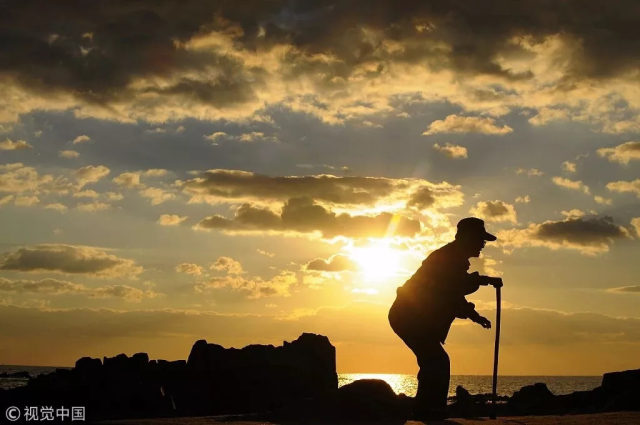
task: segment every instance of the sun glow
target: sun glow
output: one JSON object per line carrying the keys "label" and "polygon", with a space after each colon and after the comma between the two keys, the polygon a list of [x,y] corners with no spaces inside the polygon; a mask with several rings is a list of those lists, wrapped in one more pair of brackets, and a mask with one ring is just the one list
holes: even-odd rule
{"label": "sun glow", "polygon": [[379,240],[381,241],[370,242],[367,246],[350,248],[349,257],[357,264],[366,283],[375,283],[379,284],[389,280],[399,274],[403,257],[402,251],[393,248],[388,240]]}

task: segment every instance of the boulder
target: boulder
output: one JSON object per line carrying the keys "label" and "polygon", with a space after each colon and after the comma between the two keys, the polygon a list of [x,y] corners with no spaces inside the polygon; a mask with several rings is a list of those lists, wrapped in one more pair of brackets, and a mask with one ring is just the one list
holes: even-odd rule
{"label": "boulder", "polygon": [[640,391],[640,369],[634,369],[636,370],[631,370],[616,372],[604,373],[602,381],[602,387],[605,392],[611,393],[636,392]]}
{"label": "boulder", "polygon": [[319,398],[337,389],[337,377],[335,365],[335,350],[326,336],[305,333],[293,342],[284,342],[282,346],[276,347],[272,345],[250,345],[240,349],[224,347],[201,340],[195,343],[188,357],[187,366],[191,384],[190,395],[186,400],[191,406],[190,412],[194,414],[203,413],[202,406],[219,413],[225,413],[243,411],[264,411],[278,409],[286,403],[307,398]]}
{"label": "boulder", "polygon": [[618,410],[640,410],[640,369],[630,370],[618,372],[604,373],[601,387],[603,400],[603,410],[611,411]]}
{"label": "boulder", "polygon": [[408,412],[403,411],[403,404],[390,386],[386,381],[377,379],[361,379],[345,385],[338,390],[337,403],[337,417],[351,420],[384,419],[406,417]]}
{"label": "boulder", "polygon": [[547,387],[545,383],[537,383],[535,384],[522,387],[519,391],[516,391],[508,402],[507,406],[512,413],[517,414],[539,414],[552,412],[555,407],[556,399],[554,395]]}

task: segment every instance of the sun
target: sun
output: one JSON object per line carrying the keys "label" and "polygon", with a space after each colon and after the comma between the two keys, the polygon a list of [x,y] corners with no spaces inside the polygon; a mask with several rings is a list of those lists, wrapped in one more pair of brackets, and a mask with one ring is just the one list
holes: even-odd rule
{"label": "sun", "polygon": [[357,265],[361,273],[364,280],[368,283],[382,283],[396,277],[401,270],[402,252],[392,247],[389,240],[381,240],[369,242],[368,246],[360,247],[354,247],[350,249],[349,256]]}

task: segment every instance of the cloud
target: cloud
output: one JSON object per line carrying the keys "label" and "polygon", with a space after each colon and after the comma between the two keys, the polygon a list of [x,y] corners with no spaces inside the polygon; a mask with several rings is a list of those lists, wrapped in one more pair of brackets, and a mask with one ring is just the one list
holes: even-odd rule
{"label": "cloud", "polygon": [[80,188],[88,184],[97,182],[110,173],[110,169],[105,166],[101,165],[95,166],[90,165],[88,166],[82,167],[76,170],[74,174],[78,183]]}
{"label": "cloud", "polygon": [[[434,183],[421,179],[395,179],[376,177],[339,177],[328,175],[294,176],[273,177],[244,171],[216,169],[204,172],[198,177],[189,180],[176,182],[191,198],[191,202],[207,201],[212,203],[225,202],[264,202],[269,200],[280,201],[300,197],[308,197],[320,202],[331,204],[356,205],[371,205],[398,202],[410,197],[409,205],[441,207],[456,206],[462,203],[462,193],[459,186],[455,186],[445,182]],[[419,202],[418,198],[424,198],[428,195],[428,202]]]}
{"label": "cloud", "polygon": [[501,127],[496,125],[494,118],[484,117],[475,117],[467,116],[449,115],[443,120],[437,120],[431,123],[426,131],[421,134],[426,135],[430,135],[442,133],[478,133],[490,135],[502,135],[510,133],[514,130],[506,125]]}
{"label": "cloud", "polygon": [[11,280],[0,277],[0,291],[14,293],[25,294],[61,295],[66,294],[83,295],[92,298],[119,298],[129,302],[139,302],[145,299],[157,297],[159,294],[149,289],[143,290],[125,285],[110,285],[102,287],[92,288],[85,285],[71,282],[48,278],[39,280]]}
{"label": "cloud", "polygon": [[164,169],[148,169],[143,172],[144,176],[153,177],[162,177],[167,175],[168,174],[168,170]]}
{"label": "cloud", "polygon": [[275,257],[275,253],[270,252],[262,249],[257,249],[256,251],[261,255],[271,258]]}
{"label": "cloud", "polygon": [[47,204],[45,207],[45,209],[49,209],[54,210],[60,212],[65,212],[69,209],[68,208],[66,205],[59,203],[50,203],[52,204]]}
{"label": "cloud", "polygon": [[124,199],[124,197],[121,193],[113,192],[106,192],[104,194],[109,201],[119,201],[123,199]]}
{"label": "cloud", "polygon": [[632,181],[621,181],[611,182],[606,185],[607,189],[614,192],[624,193],[627,192],[633,193],[640,198],[640,178]]}
{"label": "cloud", "polygon": [[570,173],[575,173],[577,170],[577,166],[575,162],[568,161],[564,161],[562,164],[563,170]]}
{"label": "cloud", "polygon": [[196,264],[192,263],[182,263],[175,267],[175,271],[182,273],[198,276],[202,274],[202,267]]}
{"label": "cloud", "polygon": [[58,154],[59,157],[67,159],[74,159],[79,157],[80,155],[77,151],[71,150],[60,150]]}
{"label": "cloud", "polygon": [[188,217],[186,216],[181,216],[174,214],[163,214],[158,218],[157,223],[164,226],[173,226],[178,225],[185,221]]}
{"label": "cloud", "polygon": [[640,160],[640,141],[629,141],[612,148],[601,148],[597,150],[599,156],[607,158],[609,161],[627,165],[631,160]]}
{"label": "cloud", "polygon": [[94,198],[94,199],[99,197],[99,195],[96,191],[92,190],[85,190],[77,192],[76,192],[71,195],[75,198]]}
{"label": "cloud", "polygon": [[590,194],[590,188],[581,181],[576,181],[569,179],[557,176],[552,178],[552,182],[558,186],[573,190],[580,191],[584,192],[586,194]]}
{"label": "cloud", "polygon": [[141,302],[143,299],[156,298],[159,294],[149,289],[144,290],[126,285],[108,285],[108,286],[91,289],[89,296],[93,298],[120,298],[130,302]]}
{"label": "cloud", "polygon": [[140,179],[141,177],[141,172],[123,172],[111,180],[119,186],[127,188],[133,188],[142,187],[145,185],[141,185]]}
{"label": "cloud", "polygon": [[611,244],[617,239],[624,239],[630,236],[628,230],[614,223],[612,218],[607,216],[578,216],[573,214],[561,221],[547,221],[539,224],[533,223],[524,229],[515,229],[500,231],[497,236],[504,246],[518,248],[525,246],[547,247],[554,250],[559,249],[570,249],[577,250],[586,255],[592,255],[608,251]]}
{"label": "cloud", "polygon": [[[135,122],[139,120],[162,122],[188,117],[237,119],[251,117],[266,105],[279,105],[318,116],[326,122],[373,122],[372,113],[397,113],[392,98],[416,92],[416,81],[430,81],[418,93],[426,99],[459,105],[465,113],[503,116],[511,110],[525,108],[537,111],[539,124],[549,122],[553,115],[579,121],[593,121],[604,130],[620,132],[640,129],[633,87],[638,62],[632,24],[618,19],[634,8],[630,0],[607,5],[594,21],[592,10],[600,7],[595,0],[557,3],[547,0],[542,4],[497,3],[493,8],[474,8],[441,0],[399,8],[390,0],[379,2],[375,12],[361,16],[370,3],[360,0],[330,5],[280,1],[251,4],[251,15],[234,2],[205,4],[188,0],[175,7],[144,0],[131,7],[109,2],[98,16],[73,4],[54,7],[43,0],[33,0],[14,7],[0,19],[6,43],[0,62],[0,91],[7,94],[0,102],[0,121],[10,121],[31,110],[73,110],[76,115]],[[41,15],[51,17],[45,24],[32,17]],[[53,24],[65,20],[64,28]],[[498,17],[495,10],[508,10]],[[593,28],[602,29],[594,36]]]}
{"label": "cloud", "polygon": [[267,136],[262,132],[257,132],[253,131],[255,132],[244,133],[236,137],[237,141],[246,143],[263,142],[278,142],[277,138],[271,136]]}
{"label": "cloud", "polygon": [[220,277],[214,277],[205,282],[202,282],[195,285],[196,292],[206,292],[210,290],[221,289],[230,289],[244,294],[249,298],[253,299],[274,296],[289,296],[291,288],[301,285],[300,279],[302,279],[294,273],[289,271],[283,271],[268,280],[258,277],[244,277],[239,274],[230,274]]}
{"label": "cloud", "polygon": [[607,292],[619,293],[626,294],[633,293],[631,294],[636,293],[640,294],[640,285],[637,285],[633,286],[628,286],[612,288],[608,289]]}
{"label": "cloud", "polygon": [[221,131],[217,131],[208,135],[204,135],[203,137],[208,140],[215,143],[219,140],[226,138],[229,135],[226,133]]}
{"label": "cloud", "polygon": [[72,142],[72,144],[80,144],[85,143],[90,141],[91,139],[89,136],[85,135],[78,135]]}
{"label": "cloud", "polygon": [[5,205],[14,200],[14,195],[7,195],[1,198],[0,199],[0,206]]}
{"label": "cloud", "polygon": [[228,231],[262,232],[267,231],[310,233],[319,232],[324,238],[331,238],[336,236],[359,237],[381,237],[393,235],[406,236],[413,236],[421,230],[419,221],[402,216],[384,212],[373,216],[341,214],[337,214],[319,205],[309,198],[292,198],[285,203],[279,215],[269,209],[259,208],[246,203],[242,205],[235,211],[235,216],[231,219],[216,215],[205,218],[198,223],[197,228],[204,229],[217,229]]}
{"label": "cloud", "polygon": [[76,208],[81,211],[89,212],[93,212],[102,211],[109,209],[111,207],[110,204],[98,201],[93,201],[95,202],[84,203],[80,203],[76,205]]}
{"label": "cloud", "polygon": [[0,291],[20,293],[40,293],[54,295],[69,293],[77,293],[85,291],[86,287],[83,285],[55,279],[29,280],[11,280],[3,278],[0,278]]}
{"label": "cloud", "polygon": [[152,187],[148,187],[140,190],[140,195],[146,198],[150,199],[151,205],[158,205],[167,201],[171,200],[175,198],[175,194],[165,191],[164,189]]}
{"label": "cloud", "polygon": [[60,179],[55,179],[53,175],[48,174],[40,175],[36,169],[32,167],[25,166],[21,163],[12,163],[0,165],[0,192],[15,193],[13,194],[28,192],[41,193],[39,192],[47,193],[53,191],[61,191],[69,188],[69,186],[64,184]]}
{"label": "cloud", "polygon": [[531,200],[529,195],[523,195],[525,196],[520,196],[515,199],[515,202],[518,203],[525,203],[525,204],[530,202]]}
{"label": "cloud", "polygon": [[530,177],[537,176],[541,176],[545,174],[541,171],[535,168],[528,169],[520,168],[516,169],[516,174],[521,175],[526,175]]}
{"label": "cloud", "polygon": [[9,139],[5,139],[4,141],[0,141],[0,150],[6,151],[21,150],[31,149],[34,147],[25,141],[21,140],[13,141]]}
{"label": "cloud", "polygon": [[632,218],[631,223],[632,226],[635,230],[638,237],[640,237],[640,217],[634,217],[636,218]]}
{"label": "cloud", "polygon": [[14,201],[14,204],[17,206],[27,207],[35,205],[39,203],[40,199],[36,196],[17,196]]}
{"label": "cloud", "polygon": [[583,211],[578,209],[573,209],[569,210],[565,210],[561,211],[561,214],[566,217],[582,217],[586,215],[587,214]]}
{"label": "cloud", "polygon": [[305,267],[306,270],[322,271],[327,272],[338,272],[351,270],[355,270],[357,267],[353,261],[347,257],[342,255],[335,255],[326,260],[320,258],[310,261]]}
{"label": "cloud", "polygon": [[446,156],[453,159],[468,158],[468,153],[466,148],[462,146],[446,143],[443,147],[436,142],[433,146],[434,149],[442,153]]}
{"label": "cloud", "polygon": [[217,259],[210,267],[211,270],[223,271],[228,274],[235,275],[244,273],[242,266],[240,262],[230,257],[222,256]]}
{"label": "cloud", "polygon": [[507,221],[513,223],[517,223],[517,215],[513,205],[499,200],[492,201],[482,201],[477,203],[469,212],[473,215],[484,219],[490,222],[503,222]]}
{"label": "cloud", "polygon": [[143,271],[142,267],[138,266],[131,260],[121,258],[97,248],[92,247],[57,244],[42,244],[29,247],[24,247],[4,254],[0,263],[0,270],[8,270],[28,272],[54,272],[72,274],[86,274],[101,277],[135,277]]}
{"label": "cloud", "polygon": [[599,204],[604,205],[611,205],[613,201],[609,198],[605,198],[601,196],[597,195],[595,196],[594,197],[594,201]]}

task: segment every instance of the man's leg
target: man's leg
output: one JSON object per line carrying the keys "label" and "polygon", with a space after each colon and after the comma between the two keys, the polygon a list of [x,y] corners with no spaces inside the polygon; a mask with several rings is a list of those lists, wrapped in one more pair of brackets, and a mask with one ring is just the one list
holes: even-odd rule
{"label": "man's leg", "polygon": [[433,414],[444,414],[446,410],[446,404],[448,393],[450,374],[450,364],[448,355],[442,346],[438,341],[423,341],[411,347],[416,355],[420,369],[418,375],[418,388],[416,396],[416,413],[428,415]]}

